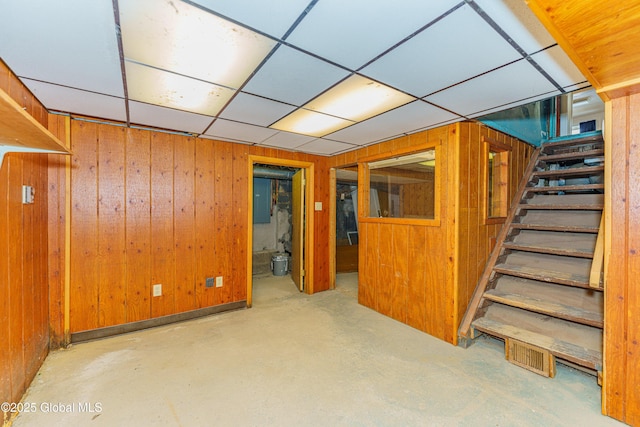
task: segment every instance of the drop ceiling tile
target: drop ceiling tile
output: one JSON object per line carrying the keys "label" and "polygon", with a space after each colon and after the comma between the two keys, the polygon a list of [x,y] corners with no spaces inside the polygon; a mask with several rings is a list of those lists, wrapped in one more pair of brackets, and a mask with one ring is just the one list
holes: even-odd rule
{"label": "drop ceiling tile", "polygon": [[259,97],[244,93],[239,93],[224,110],[219,116],[223,118],[262,126],[268,126],[282,117],[293,111],[295,107]]}
{"label": "drop ceiling tile", "polygon": [[356,148],[358,148],[353,145],[331,140],[323,139],[316,139],[297,148],[307,153],[322,155],[331,155],[335,153]]}
{"label": "drop ceiling tile", "polygon": [[250,143],[258,143],[263,141],[278,132],[278,131],[272,129],[221,119],[217,119],[209,129],[207,130],[206,135],[222,139],[228,139]]}
{"label": "drop ceiling tile", "polygon": [[23,83],[25,84],[47,109],[57,111],[113,120],[126,121],[125,101],[121,98],[99,94],[27,79],[22,79]]}
{"label": "drop ceiling tile", "polygon": [[526,52],[530,54],[539,50],[543,49],[556,43],[551,35],[547,31],[524,1],[520,0],[475,0],[475,3],[483,9],[485,13],[521,47]]}
{"label": "drop ceiling tile", "polygon": [[123,97],[124,92],[112,5],[112,0],[62,0],[58,1],[40,0],[2,2],[0,20],[0,56],[18,76],[109,95]]}
{"label": "drop ceiling tile", "polygon": [[362,70],[363,74],[420,97],[436,91],[523,57],[474,11],[469,6],[465,5]]}
{"label": "drop ceiling tile", "polygon": [[539,65],[562,87],[578,84],[587,80],[581,73],[575,65],[564,52],[560,46],[555,46],[531,56],[534,61]]}
{"label": "drop ceiling tile", "polygon": [[319,93],[346,77],[349,73],[345,70],[286,46],[280,46],[277,50],[260,69],[245,87],[243,91],[255,94],[283,102],[300,106],[314,97]]}
{"label": "drop ceiling tile", "polygon": [[398,42],[456,5],[459,0],[404,0],[401,8],[395,2],[377,2],[373,6],[370,0],[320,0],[286,40],[294,45],[352,69],[357,69]]}
{"label": "drop ceiling tile", "polygon": [[130,122],[134,124],[146,126],[156,127],[169,130],[199,134],[211,123],[213,117],[182,111],[133,101],[129,101],[129,106]]}
{"label": "drop ceiling tile", "polygon": [[550,92],[546,93],[523,100],[508,104],[482,111],[477,112],[469,115],[468,118],[481,118],[492,113],[498,112],[506,110],[523,105],[546,99],[553,97],[561,93],[557,90]]}
{"label": "drop ceiling tile", "polygon": [[276,38],[280,38],[284,35],[303,12],[309,3],[309,0],[262,0],[258,1],[252,0],[195,0],[194,2],[229,18],[243,23],[257,30],[259,30]]}
{"label": "drop ceiling tile", "polygon": [[458,119],[458,117],[446,111],[421,101],[416,101],[368,120],[351,126],[345,129],[335,132],[327,137],[339,141],[353,144],[364,145],[376,141],[387,139],[394,136],[426,128],[445,121]]}
{"label": "drop ceiling tile", "polygon": [[426,100],[462,115],[467,116],[479,112],[510,104],[552,92],[557,89],[529,63],[524,59],[517,62],[432,95],[425,98]]}
{"label": "drop ceiling tile", "polygon": [[302,145],[317,138],[311,137],[307,136],[283,131],[279,131],[279,132],[270,137],[262,142],[260,145],[264,145],[292,150],[293,150]]}

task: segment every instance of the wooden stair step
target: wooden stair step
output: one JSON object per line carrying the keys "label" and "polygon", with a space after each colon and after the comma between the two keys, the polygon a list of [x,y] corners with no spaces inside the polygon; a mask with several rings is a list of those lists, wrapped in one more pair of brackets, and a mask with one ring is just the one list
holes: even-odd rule
{"label": "wooden stair step", "polygon": [[548,231],[567,232],[595,233],[598,233],[599,229],[598,227],[575,226],[567,225],[558,225],[536,224],[532,224],[514,223],[510,226],[515,229],[528,230]]}
{"label": "wooden stair step", "polygon": [[578,192],[595,191],[599,191],[604,190],[604,184],[585,184],[583,185],[577,185],[555,186],[531,186],[526,188],[525,192],[529,193],[542,192]]}
{"label": "wooden stair step", "polygon": [[502,276],[498,280],[494,289],[489,290],[484,294],[484,298],[491,301],[532,311],[599,328],[603,328],[603,293],[585,289],[562,286],[531,280],[506,276]]}
{"label": "wooden stair step", "polygon": [[511,241],[504,244],[505,248],[560,255],[587,258],[593,258],[593,253],[595,248],[597,235],[592,234],[564,232],[529,230],[522,230],[517,235],[513,236]]}
{"label": "wooden stair step", "polygon": [[587,134],[583,134],[578,137],[572,135],[556,138],[542,144],[541,152],[545,154],[558,150],[561,150],[569,148],[576,148],[576,151],[586,151],[580,149],[583,147],[593,145],[603,145],[603,140],[602,133],[599,131]]}
{"label": "wooden stair step", "polygon": [[512,307],[492,303],[486,310],[483,317],[477,319],[472,322],[473,328],[482,332],[505,339],[510,338],[547,350],[557,357],[587,368],[595,370],[602,370],[602,331],[597,328],[547,316]]}
{"label": "wooden stair step", "polygon": [[506,264],[498,264],[494,267],[494,271],[503,274],[551,283],[555,283],[589,289],[589,277],[587,276],[564,272],[520,265]]}
{"label": "wooden stair step", "polygon": [[551,227],[549,228],[558,227],[560,231],[564,231],[563,227],[568,227],[567,231],[572,231],[570,228],[574,227],[585,231],[583,232],[597,232],[599,228],[601,217],[601,212],[592,210],[575,210],[570,212],[570,216],[561,211],[557,212],[552,210],[528,210],[526,213],[516,218],[517,222],[511,223],[514,228],[520,227],[524,228],[528,225],[534,226]]}
{"label": "wooden stair step", "polygon": [[604,171],[604,166],[586,166],[584,167],[570,168],[551,170],[537,171],[532,174],[532,177],[542,178],[557,177],[574,177],[583,176],[598,175]]}
{"label": "wooden stair step", "polygon": [[585,151],[567,152],[569,153],[554,154],[542,155],[538,157],[538,161],[541,161],[547,163],[554,162],[587,158],[599,157],[604,155],[604,149],[602,148]]}
{"label": "wooden stair step", "polygon": [[520,209],[528,209],[561,210],[600,210],[600,211],[604,208],[604,204],[584,204],[566,205],[550,204],[546,205],[542,204],[519,204],[518,207]]}
{"label": "wooden stair step", "polygon": [[526,203],[530,205],[534,205],[538,204],[543,205],[555,204],[560,205],[600,205],[604,204],[604,195],[599,193],[589,193],[587,194],[578,194],[556,195],[534,194],[532,198],[526,199]]}
{"label": "wooden stair step", "polygon": [[583,258],[593,258],[593,252],[568,249],[563,249],[550,247],[531,245],[523,245],[512,243],[506,243],[502,246],[507,249],[516,250],[548,254],[552,254],[557,255],[578,257]]}

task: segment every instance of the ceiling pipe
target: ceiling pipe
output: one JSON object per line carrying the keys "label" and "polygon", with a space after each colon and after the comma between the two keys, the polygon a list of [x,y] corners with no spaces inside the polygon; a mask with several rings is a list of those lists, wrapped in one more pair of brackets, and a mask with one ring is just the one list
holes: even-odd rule
{"label": "ceiling pipe", "polygon": [[258,166],[254,166],[253,174],[254,178],[259,178],[282,179],[291,180],[293,175],[295,174],[295,171],[291,170],[278,169]]}

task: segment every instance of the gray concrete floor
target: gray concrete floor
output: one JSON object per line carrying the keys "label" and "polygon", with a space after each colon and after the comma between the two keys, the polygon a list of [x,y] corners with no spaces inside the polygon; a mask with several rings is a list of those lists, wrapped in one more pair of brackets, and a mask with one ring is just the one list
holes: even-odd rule
{"label": "gray concrete floor", "polygon": [[619,426],[624,425],[600,414],[600,389],[594,377],[559,364],[556,379],[546,379],[506,362],[501,341],[480,338],[468,350],[453,346],[357,304],[357,275],[339,275],[337,289],[310,296],[297,292],[289,277],[265,277],[254,280],[254,307],[176,324],[76,345],[50,354],[22,401],[35,411],[18,415],[13,426],[410,426]]}

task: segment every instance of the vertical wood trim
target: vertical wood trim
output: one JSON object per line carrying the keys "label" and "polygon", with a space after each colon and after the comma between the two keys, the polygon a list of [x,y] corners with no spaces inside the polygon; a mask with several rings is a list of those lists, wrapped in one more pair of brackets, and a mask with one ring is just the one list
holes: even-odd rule
{"label": "vertical wood trim", "polygon": [[335,289],[336,285],[336,202],[337,192],[336,172],[335,168],[330,168],[329,185],[329,231],[328,235],[329,245],[328,251],[329,259],[329,289]]}
{"label": "vertical wood trim", "polygon": [[[5,337],[11,337],[11,289],[9,285],[10,281],[10,254],[9,225],[10,221],[9,196],[10,181],[9,176],[9,160],[10,154],[0,166],[0,267],[0,336]],[[12,365],[10,348],[4,349],[0,353],[0,401],[5,402],[12,398],[11,388],[11,369]],[[8,347],[11,344],[8,338],[3,345]]]}
{"label": "vertical wood trim", "polygon": [[233,281],[234,301],[241,301],[247,299],[247,277],[252,278],[247,273],[247,262],[245,262],[247,255],[252,256],[251,252],[247,253],[247,249],[243,242],[247,241],[247,222],[242,220],[243,216],[248,210],[247,204],[249,199],[246,198],[248,181],[246,171],[247,153],[245,144],[234,144],[233,151],[233,183],[234,187],[233,196],[233,254]]}
{"label": "vertical wood trim", "polygon": [[[447,223],[448,236],[452,236],[447,239],[448,243],[447,253],[449,257],[453,257],[453,261],[451,264],[452,272],[451,270],[454,304],[454,312],[453,327],[457,329],[459,322],[460,289],[461,284],[459,280],[460,256],[459,257],[460,245],[460,181],[461,169],[460,164],[461,148],[460,139],[455,136],[452,132],[447,132],[448,139],[446,148],[447,152],[448,164],[448,178],[447,195],[446,200],[451,200],[447,207],[447,211],[445,215]],[[457,331],[453,331],[453,344],[457,346]],[[451,128],[459,127],[459,124],[450,125]],[[440,198],[445,198],[443,193]],[[449,196],[453,193],[453,197]]]}
{"label": "vertical wood trim", "polygon": [[[63,306],[64,318],[64,346],[70,345],[70,299],[71,277],[71,243],[72,203],[71,171],[72,167],[72,156],[65,156],[65,206],[64,211],[65,215],[64,236],[65,234],[64,249],[64,302]],[[69,116],[66,116],[64,121],[65,131],[65,139],[66,147],[71,149],[71,121]]]}
{"label": "vertical wood trim", "polygon": [[253,173],[254,163],[253,156],[249,155],[246,163],[248,180],[247,185],[247,194],[246,194],[248,205],[246,217],[247,223],[247,246],[246,254],[247,276],[246,281],[247,291],[247,307],[252,307],[252,301],[253,265],[252,261],[253,251],[253,192]]}

